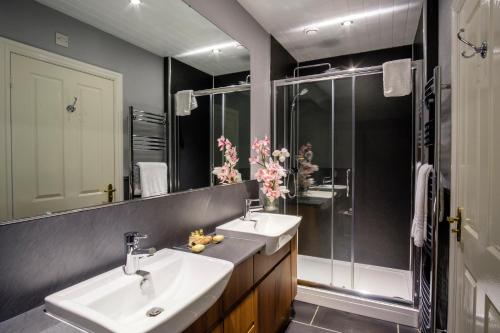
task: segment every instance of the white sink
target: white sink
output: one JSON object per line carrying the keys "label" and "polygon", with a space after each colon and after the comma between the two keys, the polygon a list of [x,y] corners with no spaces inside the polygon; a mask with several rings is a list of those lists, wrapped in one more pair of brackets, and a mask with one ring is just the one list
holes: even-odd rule
{"label": "white sink", "polygon": [[[150,276],[145,280],[139,275],[125,275],[122,266],[53,294],[45,298],[45,306],[48,313],[62,320],[66,321],[87,331],[97,333],[106,332],[127,333],[150,332],[180,332],[186,328],[215,303],[224,290],[231,275],[234,265],[227,261],[169,249],[159,250],[154,256],[141,259],[141,270],[149,272]],[[155,316],[147,316],[148,310],[161,307],[162,312]]]}
{"label": "white sink", "polygon": [[230,237],[257,240],[265,242],[264,254],[270,255],[276,252],[293,238],[299,226],[302,217],[289,215],[262,213],[251,213],[251,219],[255,221],[245,221],[241,219],[236,219],[220,226],[216,228],[216,233]]}
{"label": "white sink", "polygon": [[[319,185],[311,186],[310,189],[317,190],[330,191],[332,190],[332,185],[330,184],[323,184]],[[334,190],[346,190],[348,186],[344,185],[339,185],[335,184],[333,187]]]}

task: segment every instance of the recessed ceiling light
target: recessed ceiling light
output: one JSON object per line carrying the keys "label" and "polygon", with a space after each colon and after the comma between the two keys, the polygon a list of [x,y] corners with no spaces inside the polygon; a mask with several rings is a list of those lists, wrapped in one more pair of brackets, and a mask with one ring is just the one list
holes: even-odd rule
{"label": "recessed ceiling light", "polygon": [[238,49],[245,49],[245,46],[241,44],[238,43],[235,47]]}
{"label": "recessed ceiling light", "polygon": [[353,24],[355,22],[351,20],[347,20],[340,23],[342,24],[340,25],[345,26],[349,26]]}
{"label": "recessed ceiling light", "polygon": [[216,48],[215,48],[211,50],[212,54],[217,55],[223,52],[221,51],[223,50]]}
{"label": "recessed ceiling light", "polygon": [[141,0],[130,0],[130,4],[134,6],[138,6],[142,4]]}
{"label": "recessed ceiling light", "polygon": [[315,27],[307,27],[304,29],[304,33],[309,36],[311,36],[317,34],[319,32],[319,28]]}

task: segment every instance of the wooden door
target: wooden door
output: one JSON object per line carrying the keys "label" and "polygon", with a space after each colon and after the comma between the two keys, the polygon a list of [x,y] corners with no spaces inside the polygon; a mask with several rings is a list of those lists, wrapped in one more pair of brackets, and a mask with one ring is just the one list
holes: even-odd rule
{"label": "wooden door", "polygon": [[[452,290],[450,290],[450,323],[449,332],[465,333],[500,332],[500,150],[498,145],[500,141],[500,51],[500,2],[496,0],[466,0],[456,13],[456,28],[465,30],[462,36],[479,46],[483,40],[488,42],[488,56],[484,59],[478,55],[468,58],[461,56],[462,50],[471,55],[471,48],[457,41],[456,48],[453,53],[456,66],[454,84],[453,143],[454,154],[452,168],[453,175],[452,192],[452,208],[461,209],[461,240],[456,242],[456,232],[452,233],[451,257],[452,261],[450,275]],[[457,223],[453,223],[453,227],[457,229]]]}
{"label": "wooden door", "polygon": [[[91,206],[107,202],[107,194],[103,192],[107,185],[115,183],[115,164],[122,161],[115,161],[114,124],[114,100],[113,81],[103,78],[13,53],[11,57],[11,68],[12,84],[11,91],[13,210],[14,218],[31,216],[45,213]],[[74,103],[76,97],[75,112],[67,112],[67,106]]]}

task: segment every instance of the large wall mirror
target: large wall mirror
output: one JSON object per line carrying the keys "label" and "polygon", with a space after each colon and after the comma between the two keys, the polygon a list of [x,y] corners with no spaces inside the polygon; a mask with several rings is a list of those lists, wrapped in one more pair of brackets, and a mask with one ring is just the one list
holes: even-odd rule
{"label": "large wall mirror", "polygon": [[20,219],[182,191],[224,183],[214,171],[228,162],[217,141],[222,136],[231,141],[238,154],[237,177],[225,183],[238,182],[249,179],[250,111],[250,55],[246,48],[180,0],[3,0],[0,4],[0,224]]}

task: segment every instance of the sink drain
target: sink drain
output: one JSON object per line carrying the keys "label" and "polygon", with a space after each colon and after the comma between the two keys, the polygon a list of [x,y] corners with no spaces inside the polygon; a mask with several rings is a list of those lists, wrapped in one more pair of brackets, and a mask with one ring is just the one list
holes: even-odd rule
{"label": "sink drain", "polygon": [[164,309],[159,307],[153,307],[146,312],[146,316],[150,317],[154,317],[158,315],[164,311]]}

